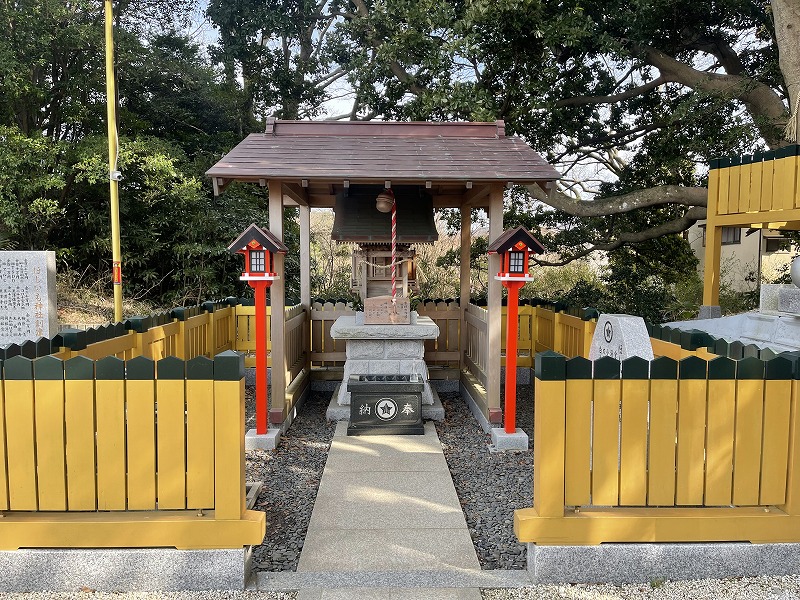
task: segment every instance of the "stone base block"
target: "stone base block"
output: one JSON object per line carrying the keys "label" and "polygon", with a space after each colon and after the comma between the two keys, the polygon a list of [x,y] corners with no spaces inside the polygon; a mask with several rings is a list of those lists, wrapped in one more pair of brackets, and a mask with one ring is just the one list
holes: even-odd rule
{"label": "stone base block", "polygon": [[702,305],[699,310],[698,319],[710,319],[721,318],[721,307],[712,305]]}
{"label": "stone base block", "polygon": [[431,386],[435,390],[442,393],[455,392],[459,391],[460,384],[458,379],[429,379],[428,382]]}
{"label": "stone base block", "polygon": [[800,574],[800,543],[775,544],[721,543],[603,544],[595,546],[542,546],[528,543],[528,572],[533,582],[539,584],[568,583],[649,583],[667,580],[714,579],[733,577],[774,576]]}
{"label": "stone base block", "polygon": [[762,284],[760,287],[760,291],[759,312],[778,312],[778,297],[780,289],[784,287],[795,287],[793,286],[787,286],[780,284]]}
{"label": "stone base block", "polygon": [[13,551],[0,551],[0,588],[4,592],[78,592],[85,588],[104,592],[163,591],[244,590],[250,571],[251,548],[207,550],[180,550],[165,548],[149,549],[24,549]]}
{"label": "stone base block", "polygon": [[490,433],[493,428],[486,417],[483,413],[481,408],[470,393],[468,388],[459,382],[459,390],[461,396],[467,404],[472,413],[485,433]]}
{"label": "stone base block", "polygon": [[[445,412],[442,404],[436,389],[431,388],[430,391],[433,402],[432,404],[422,404],[422,416],[423,420],[441,421],[445,420]],[[326,411],[326,418],[330,421],[348,421],[350,418],[350,405],[340,405],[337,400],[338,392],[338,385],[333,394],[328,408]]]}
{"label": "stone base block", "polygon": [[793,314],[800,314],[800,288],[793,286],[782,286],[778,292],[778,311]]}
{"label": "stone base block", "polygon": [[245,441],[245,449],[248,450],[258,449],[267,450],[274,450],[277,446],[281,433],[281,429],[278,427],[268,428],[267,433],[259,435],[255,429],[251,429],[246,432]]}
{"label": "stone base block", "polygon": [[528,436],[521,428],[516,428],[515,433],[508,433],[502,428],[494,427],[491,431],[491,438],[494,451],[528,450],[529,440]]}

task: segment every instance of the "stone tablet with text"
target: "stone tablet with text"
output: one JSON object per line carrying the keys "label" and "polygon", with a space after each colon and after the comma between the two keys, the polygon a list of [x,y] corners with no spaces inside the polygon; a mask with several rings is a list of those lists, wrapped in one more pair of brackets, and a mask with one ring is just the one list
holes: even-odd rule
{"label": "stone tablet with text", "polygon": [[378,296],[364,299],[364,324],[410,324],[410,300],[406,297],[398,296],[393,304],[391,296]]}
{"label": "stone tablet with text", "polygon": [[654,359],[651,341],[644,321],[641,317],[621,314],[602,314],[598,320],[589,353],[589,360],[595,360],[607,356],[621,361],[634,356],[640,357],[650,361]]}
{"label": "stone tablet with text", "polygon": [[50,337],[57,333],[56,281],[55,253],[51,251],[0,251],[0,346],[12,343],[21,343],[27,340],[35,340],[40,337]]}

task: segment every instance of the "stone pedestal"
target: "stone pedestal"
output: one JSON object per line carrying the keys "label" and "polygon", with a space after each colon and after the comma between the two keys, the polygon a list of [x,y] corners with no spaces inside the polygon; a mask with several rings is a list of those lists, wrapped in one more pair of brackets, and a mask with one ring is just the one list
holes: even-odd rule
{"label": "stone pedestal", "polygon": [[[330,329],[331,338],[347,340],[346,362],[344,368],[343,382],[348,382],[351,375],[407,375],[416,374],[423,380],[422,404],[433,405],[433,398],[429,382],[428,370],[424,360],[424,340],[438,338],[440,328],[428,317],[419,317],[416,312],[411,312],[411,324],[364,324],[364,313],[358,313],[354,316],[339,317]],[[340,405],[350,405],[350,395],[346,385],[340,385],[336,401]]]}
{"label": "stone pedestal", "polygon": [[721,307],[717,305],[701,305],[699,311],[698,318],[699,320],[720,318],[722,315],[721,311]]}

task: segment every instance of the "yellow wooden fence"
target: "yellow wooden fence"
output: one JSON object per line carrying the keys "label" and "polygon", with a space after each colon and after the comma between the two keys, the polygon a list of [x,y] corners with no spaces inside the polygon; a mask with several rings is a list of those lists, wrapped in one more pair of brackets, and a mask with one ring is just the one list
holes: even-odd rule
{"label": "yellow wooden fence", "polygon": [[593,364],[581,357],[569,360],[552,352],[537,356],[535,387],[534,450],[534,506],[515,512],[515,531],[520,541],[552,545],[615,542],[688,542],[713,541],[798,542],[800,519],[800,388],[793,376],[795,365],[782,356],[765,362],[752,357],[737,361],[718,356],[707,362],[695,355],[677,361],[664,357],[651,362],[633,358],[621,364],[607,357]]}
{"label": "yellow wooden fence", "polygon": [[[750,213],[748,222],[797,221],[800,214],[800,187],[797,182],[800,171],[800,157],[797,146],[789,146],[776,151],[721,159],[713,161],[709,173],[709,207],[715,215],[723,216]],[[789,211],[780,218],[776,217],[778,211]],[[739,220],[731,217],[730,224],[740,224]],[[729,224],[726,219],[719,219],[718,224]]]}
{"label": "yellow wooden fence", "polygon": [[131,547],[232,548],[261,542],[265,532],[265,513],[245,510],[244,445],[244,363],[239,355],[225,351],[211,360],[201,357],[186,362],[175,357],[156,361],[142,356],[126,361],[111,356],[95,361],[81,355],[65,361],[49,356],[33,360],[17,356],[4,362],[0,391],[0,549],[11,550],[23,547]]}

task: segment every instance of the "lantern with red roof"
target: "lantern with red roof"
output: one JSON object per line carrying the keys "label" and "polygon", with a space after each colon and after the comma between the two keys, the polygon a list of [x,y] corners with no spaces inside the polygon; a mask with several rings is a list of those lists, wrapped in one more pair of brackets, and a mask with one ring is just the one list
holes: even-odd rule
{"label": "lantern with red roof", "polygon": [[256,434],[263,435],[267,433],[267,338],[266,315],[266,290],[279,275],[274,272],[273,255],[277,253],[283,254],[287,253],[287,247],[273,234],[252,223],[228,248],[229,251],[243,255],[245,259],[244,271],[239,279],[247,282],[255,290],[256,334]]}
{"label": "lantern with red roof", "polygon": [[506,340],[505,422],[505,433],[512,434],[516,432],[515,420],[516,406],[516,373],[519,289],[527,282],[535,280],[529,273],[530,265],[530,257],[532,253],[540,254],[544,252],[543,246],[529,231],[520,226],[506,231],[490,244],[488,250],[489,254],[499,254],[501,261],[501,271],[495,276],[508,290]]}

